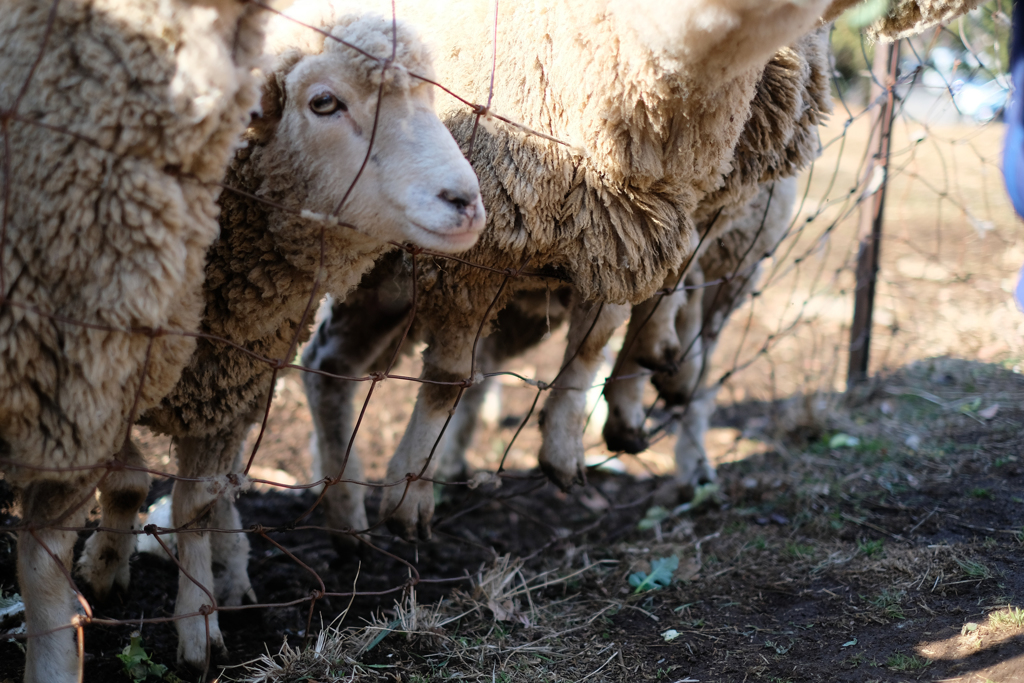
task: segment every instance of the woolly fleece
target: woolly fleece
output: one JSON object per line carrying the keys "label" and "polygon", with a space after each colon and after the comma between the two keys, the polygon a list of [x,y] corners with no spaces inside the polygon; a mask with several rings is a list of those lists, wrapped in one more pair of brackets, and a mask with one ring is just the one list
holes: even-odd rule
{"label": "woolly fleece", "polygon": [[[168,0],[87,0],[55,3],[41,0],[10,0],[0,14],[0,112],[17,105],[17,117],[6,126],[9,156],[3,161],[9,184],[0,200],[3,219],[0,253],[5,290],[0,299],[0,446],[14,461],[53,469],[94,465],[109,458],[126,434],[128,416],[138,395],[138,410],[150,407],[172,388],[194,348],[194,339],[172,334],[153,338],[133,330],[156,329],[194,331],[200,322],[203,255],[218,232],[217,186],[258,96],[253,73],[262,38],[260,11],[241,4],[227,3],[220,18],[214,8]],[[6,475],[19,487],[34,478],[85,478],[94,473],[38,472],[5,465]],[[52,30],[46,35],[51,6],[54,10]]]}

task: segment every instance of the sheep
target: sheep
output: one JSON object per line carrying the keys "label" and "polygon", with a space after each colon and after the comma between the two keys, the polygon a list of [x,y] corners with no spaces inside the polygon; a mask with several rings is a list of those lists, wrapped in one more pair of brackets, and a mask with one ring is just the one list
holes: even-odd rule
{"label": "sheep", "polygon": [[[465,255],[466,261],[496,269],[527,265],[570,286],[567,310],[570,326],[565,365],[540,415],[544,437],[539,461],[551,479],[566,489],[583,478],[582,454],[583,392],[590,384],[606,339],[629,312],[628,305],[648,299],[695,248],[694,216],[702,199],[716,191],[731,168],[731,158],[763,68],[777,48],[812,30],[827,3],[707,1],[687,4],[667,13],[656,4],[575,3],[568,0],[543,9],[527,2],[499,5],[493,108],[533,129],[573,144],[560,145],[543,138],[477,128],[474,114],[456,106],[445,113],[446,123],[473,156],[492,220],[479,245]],[[451,383],[474,377],[473,341],[481,324],[489,325],[505,304],[527,291],[545,291],[551,279],[519,278],[505,283],[503,274],[461,263],[446,263],[421,280],[417,310],[431,342],[424,354],[423,379],[444,382],[423,384],[409,426],[388,469],[389,482],[407,477],[405,485],[386,487],[381,512],[392,530],[407,538],[428,538],[433,502],[431,479],[438,462],[430,455],[461,389]],[[439,81],[463,95],[487,97],[491,76],[489,33],[495,22],[484,5],[466,0],[438,8],[422,4],[397,10],[443,44]],[[459,25],[458,37],[445,38]]]}
{"label": "sheep", "polygon": [[[773,55],[759,79],[748,118],[736,147],[733,168],[720,188],[704,197],[693,215],[700,217],[699,234],[714,224],[714,231],[702,239],[701,255],[734,225],[732,218],[749,209],[746,204],[768,178],[792,174],[815,158],[818,150],[817,126],[830,108],[827,27],[821,27]],[[410,267],[396,260],[379,264],[360,286],[360,295],[332,308],[304,353],[303,365],[351,377],[383,369],[396,352],[391,346],[403,331],[412,300]],[[307,372],[303,377],[315,427],[312,452],[318,477],[329,475],[356,481],[362,478],[362,468],[351,449],[353,384]],[[571,287],[549,283],[545,286],[554,289],[554,297],[541,290],[519,290],[508,305],[498,313],[494,332],[479,343],[476,356],[483,371],[500,369],[501,361],[538,342],[549,329],[564,319],[571,301]],[[667,368],[677,365],[682,350],[675,334],[676,311],[686,292],[682,289],[654,306],[661,294],[633,308],[628,346],[632,363]],[[469,440],[483,393],[483,385],[475,384],[464,393],[434,457],[439,467],[451,470],[443,480],[464,468],[463,451]],[[365,486],[353,482],[332,485],[324,495],[328,525],[337,529],[365,529],[367,525],[363,502]],[[611,406],[632,417],[643,406],[631,403],[631,394],[647,382],[638,366],[623,373],[636,377],[610,382],[605,390]],[[418,268],[420,291],[429,291],[439,275],[427,262]],[[407,339],[430,337],[426,315],[417,316]],[[673,344],[660,343],[667,337],[650,317],[651,309],[671,325]],[[644,350],[643,340],[652,335],[657,350]],[[339,544],[353,541],[349,535],[334,535]],[[674,289],[679,276],[672,274],[666,284]],[[730,209],[716,221],[713,214],[725,206]],[[636,328],[646,330],[635,345]],[[618,418],[613,409],[609,424]],[[638,427],[631,436],[643,436]]]}
{"label": "sheep", "polygon": [[[73,545],[96,490],[104,504],[103,524],[130,526],[146,494],[147,475],[130,467],[142,463],[126,436],[134,415],[152,406],[173,387],[196,345],[193,338],[178,333],[196,331],[202,310],[201,284],[204,251],[216,236],[218,184],[259,95],[254,75],[263,36],[261,12],[245,3],[171,0],[10,0],[0,14],[0,129],[3,161],[0,230],[0,468],[19,493],[23,525],[18,534],[18,580],[26,607],[27,647],[24,681],[54,683],[81,680],[73,630],[83,623],[75,614],[70,569]],[[129,553],[135,537],[126,534],[109,543]],[[88,541],[86,553],[95,553],[97,538]],[[117,570],[116,580],[126,582],[128,572]]]}
{"label": "sheep", "polygon": [[[171,493],[174,527],[193,530],[176,536],[181,571],[176,606],[179,662],[201,668],[211,652],[224,653],[223,638],[207,592],[212,587],[220,604],[235,605],[254,598],[247,573],[248,539],[244,533],[204,533],[202,528],[241,529],[233,498],[247,483],[240,460],[246,432],[261,417],[278,372],[277,365],[264,359],[289,359],[311,331],[310,305],[327,291],[342,299],[377,258],[402,241],[451,254],[471,247],[486,220],[476,176],[434,111],[431,62],[421,40],[402,22],[393,35],[392,18],[359,12],[354,2],[305,2],[269,22],[265,52],[270,63],[263,82],[262,115],[244,132],[244,147],[229,166],[223,183],[230,189],[221,196],[220,236],[208,251],[203,292],[205,308],[199,330],[204,333],[178,382],[158,405],[144,412],[138,422],[173,438],[180,477]],[[85,557],[81,572],[109,580],[109,554]],[[212,561],[225,565],[222,575],[213,576]],[[307,26],[332,34],[337,41]]]}

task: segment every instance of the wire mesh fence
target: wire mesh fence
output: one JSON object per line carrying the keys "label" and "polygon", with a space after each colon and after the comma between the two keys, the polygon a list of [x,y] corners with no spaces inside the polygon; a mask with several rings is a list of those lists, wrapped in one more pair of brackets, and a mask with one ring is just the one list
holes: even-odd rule
{"label": "wire mesh fence", "polygon": [[[949,25],[897,43],[885,73],[871,46],[846,16],[833,27],[832,115],[817,128],[820,155],[794,179],[775,177],[727,218],[719,210],[696,228],[706,261],[693,254],[645,307],[634,306],[630,329],[601,302],[581,301],[561,271],[533,258],[513,263],[483,263],[407,244],[392,243],[393,253],[332,317],[347,316],[353,330],[382,312],[382,298],[390,297],[386,328],[348,367],[370,368],[354,374],[302,363],[301,353],[324,289],[318,263],[303,313],[276,358],[225,336],[168,327],[136,328],[65,316],[16,297],[17,272],[0,268],[0,313],[47,320],[53,329],[80,328],[147,340],[140,377],[165,337],[188,337],[242,354],[271,371],[255,426],[230,473],[191,477],[179,472],[171,439],[139,427],[129,430],[119,454],[68,468],[37,467],[2,450],[3,465],[38,478],[75,471],[86,484],[87,495],[64,501],[61,514],[41,526],[9,520],[7,530],[42,545],[81,604],[81,614],[60,628],[76,633],[79,655],[88,650],[90,634],[105,628],[138,629],[201,617],[210,657],[210,615],[273,609],[272,631],[309,635],[358,596],[380,604],[411,589],[457,584],[504,540],[468,539],[456,533],[460,518],[497,507],[531,529],[533,556],[600,530],[625,508],[646,505],[654,493],[640,488],[626,503],[589,502],[591,516],[556,523],[531,513],[531,502],[548,479],[536,469],[544,438],[537,426],[544,400],[558,392],[586,394],[580,435],[588,469],[619,469],[638,476],[672,475],[682,440],[692,442],[686,457],[722,462],[758,448],[756,435],[814,420],[845,387],[860,243],[864,240],[861,212],[883,188],[886,196],[871,335],[869,376],[877,376],[917,359],[947,354],[1015,366],[1024,358],[1024,332],[1010,295],[1024,252],[998,167],[1008,86],[1009,5],[993,0]],[[183,535],[248,535],[256,548],[249,562],[256,598],[245,604],[222,604],[216,587],[190,578],[208,599],[192,613],[143,614],[128,597],[116,610],[97,611],[84,596],[73,568],[41,541],[40,529],[145,536],[155,541],[165,562],[188,577],[172,540]],[[432,282],[469,268],[488,272],[490,303],[479,319],[462,321],[472,343],[468,371],[456,376],[426,375],[420,353],[442,335],[416,316]],[[109,477],[129,470],[158,479],[149,502],[178,482],[202,483],[214,497],[194,518],[116,527],[97,525],[95,494]],[[43,112],[22,110],[36,66],[59,39],[47,31],[23,83],[9,85],[0,119],[5,147],[0,255],[13,250],[8,221],[21,162],[10,154],[11,138],[32,127],[109,154],[105,146],[74,126],[50,125]],[[431,550],[396,539],[386,529],[417,485],[444,500],[446,489],[481,491],[474,497],[464,497],[419,520],[444,548],[460,548],[461,558],[428,562],[431,574],[420,573],[420,554]],[[313,426],[301,378],[311,375],[344,388],[345,411],[341,467],[326,468],[309,447]],[[557,132],[536,131],[502,112],[502,101],[474,101],[421,74],[411,74],[459,101],[474,122],[461,148],[470,160],[482,135],[532,136],[570,148]],[[399,448],[423,386],[434,387],[444,399],[441,433],[429,432],[421,465],[389,477],[387,460]],[[634,455],[607,447],[601,429],[612,416],[603,397],[608,387],[638,380],[641,419],[631,425],[639,436]],[[674,312],[652,336],[677,335],[677,356],[659,368],[623,362],[663,307]],[[333,487],[362,488],[355,501],[370,508],[368,522],[344,529],[323,516],[323,503]],[[241,501],[242,524],[219,526],[215,506],[253,488]],[[876,115],[891,97],[893,109],[886,165],[874,158],[884,117]],[[334,534],[336,552],[362,558],[360,570],[334,571],[327,535]],[[714,407],[716,397],[722,409],[706,434],[692,419],[698,402]],[[129,426],[141,417],[144,385],[126,384]],[[329,229],[362,230],[327,216],[313,216],[320,224],[321,259]],[[566,384],[588,375],[577,368],[584,360],[598,370],[592,386]],[[287,586],[274,586],[269,566],[288,564]],[[139,444],[145,465],[125,463],[131,440]],[[256,203],[268,201],[227,183],[213,184]],[[690,373],[670,401],[667,388],[682,367]],[[91,514],[90,524],[64,526],[77,513]],[[369,56],[386,72],[395,56]],[[306,207],[284,204],[274,208],[300,216]],[[604,325],[611,340],[589,350]],[[390,495],[392,506],[375,516],[374,505]],[[793,188],[791,208],[781,200],[786,183]],[[785,207],[782,229],[768,222]],[[132,585],[147,585],[138,566]],[[15,640],[47,635],[10,632]],[[249,3],[276,15],[275,6]],[[494,22],[495,54],[501,26]],[[682,483],[703,484],[712,474]]]}

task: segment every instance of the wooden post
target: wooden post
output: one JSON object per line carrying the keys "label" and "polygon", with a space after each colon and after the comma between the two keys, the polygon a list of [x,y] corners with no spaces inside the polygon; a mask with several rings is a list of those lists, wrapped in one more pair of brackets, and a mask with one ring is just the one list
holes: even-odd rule
{"label": "wooden post", "polygon": [[864,179],[865,190],[861,202],[858,261],[857,266],[854,314],[851,326],[847,389],[867,380],[868,374],[873,308],[879,260],[892,125],[895,101],[894,90],[901,44],[897,41],[890,45],[876,43],[872,69],[874,76],[872,81],[870,102],[873,104],[884,98],[883,106],[874,106],[871,115],[871,136],[868,150],[874,150],[867,162]]}

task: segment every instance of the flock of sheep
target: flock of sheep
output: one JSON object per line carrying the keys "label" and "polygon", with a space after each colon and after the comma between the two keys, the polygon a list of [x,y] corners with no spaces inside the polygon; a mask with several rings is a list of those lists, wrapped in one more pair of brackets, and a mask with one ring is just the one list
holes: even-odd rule
{"label": "flock of sheep", "polygon": [[[696,0],[668,5],[660,0],[537,0],[402,2],[375,12],[355,0],[302,0],[282,16],[242,0],[10,0],[0,15],[0,130],[3,146],[0,228],[0,470],[19,493],[18,575],[28,630],[25,682],[80,681],[80,626],[72,570],[102,599],[116,586],[126,588],[150,474],[129,434],[136,423],[172,436],[178,465],[171,510],[181,571],[175,611],[180,663],[202,669],[223,646],[215,607],[252,600],[246,534],[202,532],[244,528],[232,500],[247,484],[242,448],[249,427],[260,420],[277,376],[311,334],[317,302],[330,293],[334,304],[303,353],[327,515],[342,547],[367,525],[361,469],[349,443],[353,431],[352,385],[330,375],[359,376],[387,362],[413,340],[427,341],[418,402],[388,472],[381,512],[390,529],[407,539],[429,538],[437,471],[458,471],[482,399],[481,375],[539,342],[551,323],[569,322],[566,356],[541,413],[541,468],[562,489],[586,482],[583,454],[584,399],[612,331],[629,318],[625,344],[605,393],[611,410],[604,434],[610,447],[635,452],[644,449],[642,393],[648,368],[665,401],[688,406],[676,455],[680,493],[715,477],[701,447],[715,395],[705,384],[706,360],[729,314],[755,284],[758,266],[786,233],[795,199],[795,177],[818,153],[817,127],[830,112],[828,22],[857,0]],[[888,37],[914,32],[973,8],[977,0],[899,0],[872,30]],[[98,492],[102,518],[73,569],[72,546]],[[461,257],[411,268],[400,243]],[[485,108],[437,94],[435,84]]]}

